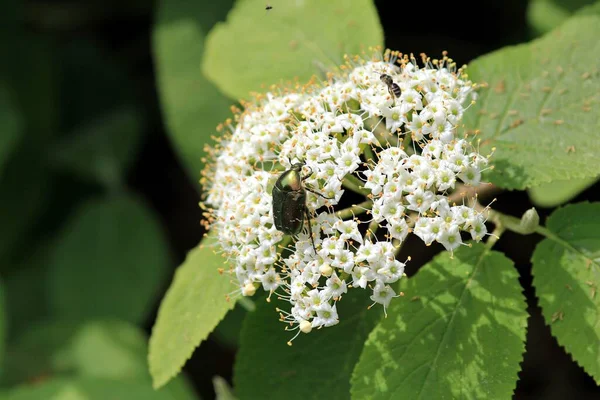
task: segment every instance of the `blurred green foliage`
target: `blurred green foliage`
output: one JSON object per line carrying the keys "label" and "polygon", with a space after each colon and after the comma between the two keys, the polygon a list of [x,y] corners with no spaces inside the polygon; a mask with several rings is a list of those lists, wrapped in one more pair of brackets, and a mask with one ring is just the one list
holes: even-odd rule
{"label": "blurred green foliage", "polygon": [[[380,315],[364,312],[368,299],[349,299],[345,304],[364,324],[360,330],[342,326],[306,340],[309,347],[295,346],[290,352],[280,337],[274,347],[270,338],[283,332],[273,315],[274,304],[261,303],[253,317],[248,319],[247,304],[222,303],[221,299],[232,287],[214,271],[224,262],[207,247],[193,251],[175,281],[172,274],[185,248],[167,235],[167,216],[176,221],[168,226],[178,231],[186,229],[173,215],[181,204],[198,202],[197,193],[181,200],[177,177],[182,167],[198,192],[197,182],[215,126],[229,116],[234,97],[247,97],[248,90],[260,89],[261,84],[321,73],[324,65],[340,63],[344,52],[360,52],[366,46],[385,42],[379,19],[394,17],[387,27],[408,23],[413,16],[393,13],[366,0],[321,2],[315,1],[275,2],[269,14],[264,10],[265,2],[256,0],[192,1],[187,0],[56,2],[5,0],[0,15],[0,51],[6,55],[0,64],[0,399],[173,400],[198,398],[185,373],[179,375],[158,391],[153,390],[147,357],[149,336],[160,299],[173,279],[174,285],[166,299],[154,333],[154,381],[163,384],[177,374],[201,341],[212,339],[231,352],[241,346],[236,374],[240,395],[258,396],[260,382],[271,382],[270,393],[286,394],[286,364],[321,352],[312,341],[345,339],[328,348],[334,352],[325,371],[307,365],[295,372],[304,382],[305,396],[315,393],[312,383],[319,378],[327,385],[330,371],[336,371],[338,395],[347,398],[353,366],[361,352],[363,342]],[[573,13],[598,13],[600,3],[580,9],[591,1],[533,0],[529,15],[530,29],[536,36],[554,28]],[[550,206],[569,200],[581,192],[591,181],[565,183],[563,191],[541,186],[531,191],[548,201],[548,189],[555,198]],[[218,399],[233,399],[233,389],[219,376],[213,380]],[[175,152],[182,165],[164,165],[154,158],[150,148],[160,148],[163,159]],[[196,383],[204,378],[212,386],[214,369],[205,368],[193,376]],[[163,193],[160,205],[145,197],[153,191]],[[190,235],[196,243],[203,237],[199,226]],[[276,358],[272,348],[288,351],[286,357]],[[195,228],[199,217],[183,212]],[[231,361],[226,368],[220,375],[231,373]],[[294,7],[306,4],[301,15]],[[219,363],[211,358],[202,364]]]}
{"label": "blurred green foliage", "polygon": [[163,0],[158,2],[153,38],[153,50],[157,71],[157,82],[163,114],[167,125],[167,131],[193,182],[197,182],[203,165],[204,147],[215,133],[215,127],[231,115],[228,107],[233,103],[226,96],[222,95],[212,83],[204,77],[200,69],[204,48],[204,37],[216,22],[224,17],[232,4],[232,0],[224,0],[216,2],[198,2],[183,0]]}
{"label": "blurred green foliage", "polygon": [[12,99],[11,99],[7,88],[3,86],[0,86],[0,119],[3,124],[3,131],[0,137],[0,178],[2,175],[3,169],[9,154],[13,151],[22,133],[22,122],[20,119],[20,115],[15,107]]}
{"label": "blurred green foliage", "polygon": [[2,374],[4,370],[4,358],[6,335],[6,328],[7,324],[6,317],[6,308],[5,304],[6,302],[5,297],[6,297],[4,285],[0,280],[0,374]]}
{"label": "blurred green foliage", "polygon": [[[590,13],[591,9],[585,7],[595,3],[595,0],[532,0],[529,4],[527,14],[527,18],[533,35],[537,36],[547,33],[567,20],[572,14]],[[599,9],[598,6],[591,6]]]}
{"label": "blurred green foliage", "polygon": [[1,54],[12,54],[0,63],[0,340],[0,386],[5,397],[12,399],[193,399],[198,398],[183,376],[161,391],[153,391],[147,365],[147,333],[142,330],[153,312],[174,264],[162,220],[153,206],[140,196],[130,182],[130,173],[138,161],[143,144],[149,138],[147,104],[135,75],[136,55],[118,53],[112,45],[96,40],[91,35],[72,35],[70,41],[61,36],[64,30],[94,27],[100,22],[118,18],[120,9],[127,17],[152,11],[150,4],[115,7],[118,2],[91,2],[87,8],[74,3],[56,5],[12,1],[3,4],[0,41]]}
{"label": "blurred green foliage", "polygon": [[344,54],[358,54],[370,47],[383,46],[383,33],[375,6],[371,0],[322,1],[314,0],[279,2],[269,15],[265,14],[263,0],[238,1],[229,14],[225,23],[218,24],[207,37],[206,54],[203,60],[203,71],[223,92],[234,98],[248,98],[251,91],[262,92],[269,85],[282,83],[296,78],[301,85],[317,73],[323,79],[328,70],[344,64]]}
{"label": "blurred green foliage", "polygon": [[147,316],[164,278],[169,259],[165,238],[155,215],[139,200],[130,196],[123,195],[104,199],[92,199],[82,204],[74,211],[74,215],[65,222],[65,226],[55,239],[52,252],[47,259],[48,277],[47,285],[48,300],[52,314],[80,321],[101,317],[118,317],[127,321],[142,323]]}
{"label": "blurred green foliage", "polygon": [[590,187],[598,181],[598,177],[580,179],[558,180],[528,189],[529,197],[533,204],[539,207],[552,208],[565,203],[574,198],[583,191]]}

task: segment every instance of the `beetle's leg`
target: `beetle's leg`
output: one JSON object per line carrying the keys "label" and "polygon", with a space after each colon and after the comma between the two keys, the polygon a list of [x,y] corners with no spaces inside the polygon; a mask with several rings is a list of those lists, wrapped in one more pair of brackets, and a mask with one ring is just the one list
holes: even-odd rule
{"label": "beetle's leg", "polygon": [[310,169],[310,173],[301,178],[302,180],[303,181],[310,177],[313,173],[313,171],[311,167],[307,165],[304,165]]}
{"label": "beetle's leg", "polygon": [[322,194],[307,187],[304,187],[304,189],[305,189],[316,195],[317,195],[325,199],[332,200],[335,198],[333,197],[328,197]]}
{"label": "beetle's leg", "polygon": [[[304,190],[305,189],[323,198],[330,200],[335,199],[333,198],[327,197],[320,193],[315,191],[308,187],[304,186]],[[303,181],[307,179],[311,176],[313,172],[311,167],[307,165],[306,165],[310,170],[311,172],[307,175],[301,178],[302,180]]]}
{"label": "beetle's leg", "polygon": [[310,240],[311,238],[312,245],[315,252],[315,256],[317,253],[317,252],[313,236],[311,222],[311,217],[310,215],[307,207],[305,207],[305,212],[307,220],[306,220],[308,225]]}

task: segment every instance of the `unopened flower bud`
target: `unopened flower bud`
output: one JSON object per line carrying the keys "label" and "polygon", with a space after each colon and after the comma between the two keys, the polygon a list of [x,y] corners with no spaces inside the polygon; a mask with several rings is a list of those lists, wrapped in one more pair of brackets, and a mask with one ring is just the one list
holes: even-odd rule
{"label": "unopened flower bud", "polygon": [[539,225],[539,221],[540,219],[538,214],[535,208],[531,208],[524,213],[520,221],[519,225],[521,229],[520,233],[525,234],[530,234],[534,232]]}
{"label": "unopened flower bud", "polygon": [[333,272],[333,270],[329,263],[323,263],[319,268],[320,273],[324,276],[329,277]]}
{"label": "unopened flower bud", "polygon": [[254,295],[256,291],[256,287],[251,283],[247,283],[243,288],[242,290],[242,294],[245,296],[252,296]]}
{"label": "unopened flower bud", "polygon": [[311,322],[304,320],[302,321],[301,321],[299,325],[299,329],[304,333],[310,333],[312,329],[312,325]]}

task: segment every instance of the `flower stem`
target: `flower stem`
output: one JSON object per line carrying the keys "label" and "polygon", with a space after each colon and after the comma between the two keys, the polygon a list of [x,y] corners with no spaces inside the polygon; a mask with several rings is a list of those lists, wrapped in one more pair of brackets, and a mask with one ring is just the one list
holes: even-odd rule
{"label": "flower stem", "polygon": [[254,311],[256,308],[254,301],[246,297],[242,296],[239,299],[238,297],[238,302],[245,310],[250,311]]}
{"label": "flower stem", "polygon": [[367,144],[364,148],[363,150],[365,157],[368,161],[372,161],[374,163],[376,162],[375,155],[371,147],[372,146]]}
{"label": "flower stem", "polygon": [[491,249],[502,235],[506,229],[503,225],[499,224],[498,224],[490,235],[489,239],[486,241],[485,245],[487,249]]}
{"label": "flower stem", "polygon": [[491,209],[490,208],[487,212],[490,220],[495,224],[511,231],[521,234],[525,235],[530,233],[524,230],[520,223],[521,219],[508,215],[504,214],[498,211]]}
{"label": "flower stem", "polygon": [[488,184],[482,183],[477,186],[473,186],[461,184],[458,184],[455,190],[450,195],[448,199],[450,204],[455,203],[459,203],[467,199],[477,198],[478,199],[481,197],[488,198],[502,191],[503,190],[492,184]]}
{"label": "flower stem", "polygon": [[343,180],[342,183],[343,187],[344,187],[357,193],[362,194],[366,196],[370,194],[370,191],[364,188],[363,183],[360,179],[353,175],[346,175]]}
{"label": "flower stem", "polygon": [[342,210],[336,212],[336,216],[342,219],[347,219],[356,215],[359,215],[371,209],[372,203],[371,199]]}
{"label": "flower stem", "polygon": [[370,235],[376,236],[377,229],[379,228],[379,224],[377,221],[373,220],[369,225],[367,229],[367,233],[366,236],[369,237],[370,237]]}

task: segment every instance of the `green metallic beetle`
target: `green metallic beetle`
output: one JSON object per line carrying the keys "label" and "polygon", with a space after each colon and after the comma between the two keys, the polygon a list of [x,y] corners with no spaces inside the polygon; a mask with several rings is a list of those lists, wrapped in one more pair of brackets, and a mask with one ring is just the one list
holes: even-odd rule
{"label": "green metallic beetle", "polygon": [[307,179],[310,175],[302,177],[301,172],[304,163],[297,163],[292,165],[290,169],[282,173],[276,181],[272,191],[273,205],[273,217],[276,229],[286,234],[293,235],[297,234],[302,230],[305,216],[308,223],[309,232],[313,248],[316,251],[310,220],[310,215],[306,203],[306,190],[307,190],[326,199],[331,199],[303,185],[303,181]]}

